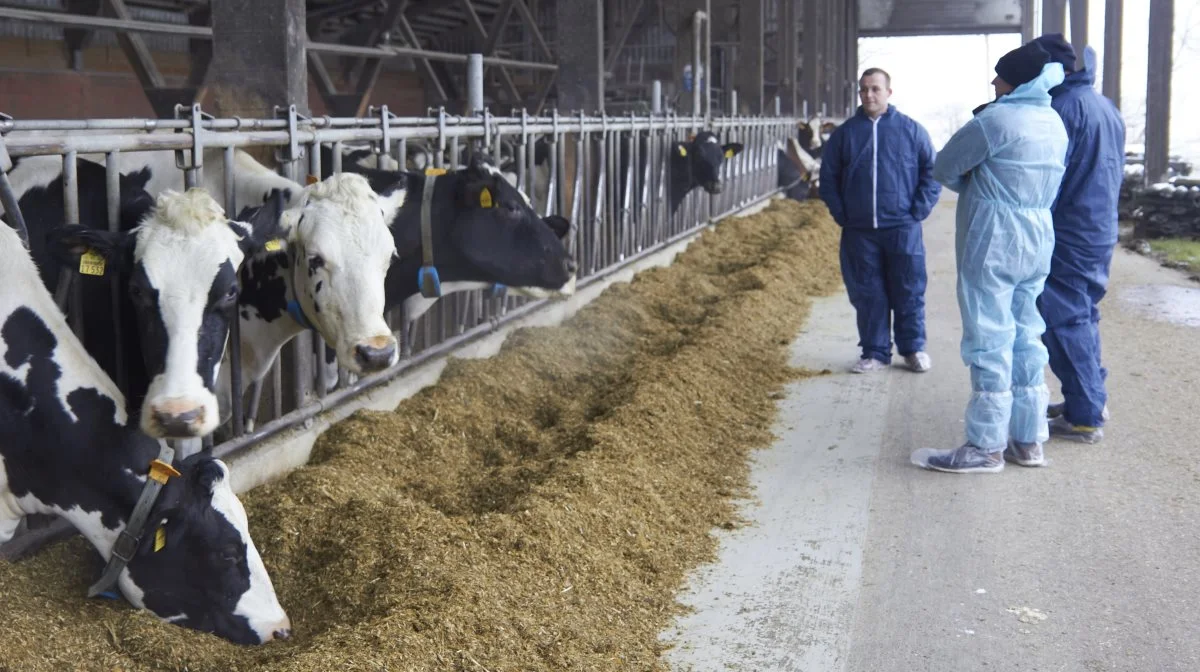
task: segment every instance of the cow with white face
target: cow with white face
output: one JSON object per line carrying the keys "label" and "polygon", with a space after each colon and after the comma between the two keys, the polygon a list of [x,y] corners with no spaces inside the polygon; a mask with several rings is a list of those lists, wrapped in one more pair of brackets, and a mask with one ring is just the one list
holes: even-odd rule
{"label": "cow with white face", "polygon": [[281,221],[290,243],[286,250],[261,252],[242,268],[241,314],[243,389],[265,375],[280,346],[308,327],[319,331],[337,354],[338,364],[361,376],[387,367],[397,362],[400,350],[383,316],[385,311],[385,279],[397,254],[391,224],[406,200],[402,179],[392,175],[393,187],[377,194],[363,176],[345,172],[304,188],[299,197],[299,207],[285,212]]}
{"label": "cow with white face", "polygon": [[[163,444],[139,431],[126,412],[125,399],[69,329],[16,233],[0,222],[0,282],[7,290],[0,293],[0,544],[10,539],[25,514],[56,514],[68,520],[108,562],[119,539],[134,538],[120,555],[129,559],[116,576],[116,586],[133,606],[151,611],[164,621],[214,634],[240,644],[257,644],[289,636],[291,625],[249,532],[245,511],[229,484],[228,468],[220,461],[200,454],[167,467],[154,461],[163,453]],[[128,529],[136,503],[152,477],[167,481],[155,498],[142,530]]]}

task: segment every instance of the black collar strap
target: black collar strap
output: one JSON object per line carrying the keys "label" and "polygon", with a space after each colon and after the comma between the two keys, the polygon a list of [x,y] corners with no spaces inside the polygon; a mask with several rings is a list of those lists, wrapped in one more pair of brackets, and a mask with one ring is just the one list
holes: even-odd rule
{"label": "black collar strap", "polygon": [[116,583],[122,571],[131,560],[136,551],[147,519],[161,490],[172,476],[180,476],[180,472],[171,465],[175,451],[167,445],[166,441],[160,440],[161,448],[159,457],[151,462],[144,487],[132,513],[124,528],[119,533],[112,547],[109,560],[99,580],[88,589],[88,598],[94,597],[105,592]]}

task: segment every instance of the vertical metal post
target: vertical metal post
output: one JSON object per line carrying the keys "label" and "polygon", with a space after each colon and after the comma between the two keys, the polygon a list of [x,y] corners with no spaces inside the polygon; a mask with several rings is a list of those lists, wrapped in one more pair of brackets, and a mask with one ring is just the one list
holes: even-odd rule
{"label": "vertical metal post", "polygon": [[482,115],[484,108],[484,82],[483,57],[482,53],[468,53],[467,70],[468,114],[475,116]]}
{"label": "vertical metal post", "polygon": [[[121,312],[120,273],[112,273],[110,277],[110,293],[112,304],[112,315],[111,319],[114,336],[114,349],[116,373],[115,380],[119,388],[129,397],[126,366],[124,360],[124,338],[121,321]],[[110,232],[120,231],[120,176],[117,152],[108,152],[105,159],[106,179],[106,199],[108,228]]]}
{"label": "vertical metal post", "polygon": [[[313,357],[315,352],[316,380],[317,384],[314,396],[319,399],[325,396],[330,384],[325,358],[326,342],[321,334],[317,333],[313,338],[313,346],[310,350],[303,353],[298,353],[298,356]],[[311,179],[320,180],[322,175],[321,146],[319,142],[313,142],[308,147],[308,156],[309,162],[308,173]],[[386,142],[383,151],[380,157],[388,155]]]}
{"label": "vertical metal post", "polygon": [[1067,0],[1042,0],[1042,23],[1041,30],[1042,34],[1062,33],[1066,34],[1066,12]]}
{"label": "vertical metal post", "polygon": [[712,16],[711,0],[706,0],[705,5],[704,36],[705,40],[704,53],[704,67],[705,71],[704,84],[704,114],[706,126],[711,121],[712,93],[711,89],[713,80],[712,57],[712,41],[711,32]]}
{"label": "vertical metal post", "polygon": [[1121,92],[1123,9],[1123,0],[1106,0],[1105,7],[1104,52],[1102,82],[1103,95],[1108,98],[1119,108],[1121,107]]}
{"label": "vertical metal post", "polygon": [[[64,213],[67,223],[76,225],[80,224],[80,216],[78,195],[77,160],[77,153],[69,150],[63,157],[63,183]],[[82,313],[82,283],[79,278],[75,278],[70,284],[70,297],[68,305],[71,327],[81,341],[84,341],[84,327]],[[62,275],[72,274],[70,269],[64,269]]]}
{"label": "vertical metal post", "polygon": [[[242,404],[242,381],[240,327],[240,310],[238,310],[231,321],[229,337],[229,350],[232,429],[234,437],[241,436],[244,432],[244,423],[245,419]],[[223,152],[223,180],[226,216],[234,219],[238,215],[235,184],[235,147],[226,147]]]}
{"label": "vertical metal post", "polygon": [[662,114],[662,84],[661,80],[655,79],[652,84],[652,112],[655,114]]}
{"label": "vertical metal post", "polygon": [[1149,48],[1145,130],[1146,141],[1145,166],[1145,184],[1152,184],[1163,180],[1168,172],[1169,160],[1171,78],[1163,75],[1172,71],[1173,60],[1174,0],[1151,0],[1149,22]]}
{"label": "vertical metal post", "polygon": [[1023,44],[1032,40],[1036,37],[1035,33],[1036,29],[1036,0],[1021,0],[1021,39]]}

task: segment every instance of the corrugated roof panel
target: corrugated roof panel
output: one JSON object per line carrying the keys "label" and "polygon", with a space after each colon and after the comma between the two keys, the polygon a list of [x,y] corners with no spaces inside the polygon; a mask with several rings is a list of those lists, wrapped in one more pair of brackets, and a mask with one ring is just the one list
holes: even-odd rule
{"label": "corrugated roof panel", "polygon": [[996,32],[1020,32],[1022,20],[1022,0],[857,0],[859,9],[859,28],[862,36],[957,34]]}

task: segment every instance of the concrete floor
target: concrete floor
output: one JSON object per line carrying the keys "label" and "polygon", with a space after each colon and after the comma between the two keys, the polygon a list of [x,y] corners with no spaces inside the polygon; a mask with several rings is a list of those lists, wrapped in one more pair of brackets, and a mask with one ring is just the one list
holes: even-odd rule
{"label": "concrete floor", "polygon": [[1002,474],[954,475],[924,471],[909,464],[909,452],[922,446],[953,447],[961,442],[969,376],[957,353],[961,328],[955,296],[953,247],[954,201],[945,197],[925,226],[928,261],[927,328],[934,369],[920,376],[898,368],[862,377],[842,372],[856,359],[854,316],[844,294],[820,300],[792,348],[795,365],[833,369],[836,374],[792,384],[782,402],[775,446],[756,454],[753,475],[757,498],[743,507],[753,525],[733,532],[716,531],[721,543],[719,562],[696,571],[679,600],[695,610],[662,636],[674,645],[665,658],[675,671],[733,670],[837,672],[1020,670],[1025,671],[1200,671],[1200,463],[1194,450],[1200,431],[1195,388],[1200,379],[1200,291],[1182,275],[1119,248],[1101,324],[1112,414],[1103,444],[1091,447],[1052,440],[1047,446],[1048,468],[1028,469],[1008,465]]}

